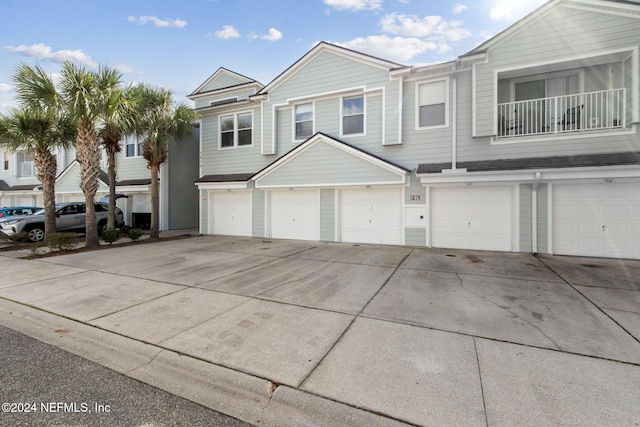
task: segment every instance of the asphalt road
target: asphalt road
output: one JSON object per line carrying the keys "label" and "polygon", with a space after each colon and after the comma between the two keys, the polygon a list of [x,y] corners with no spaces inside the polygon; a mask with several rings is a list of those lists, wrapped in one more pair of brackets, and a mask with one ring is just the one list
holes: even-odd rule
{"label": "asphalt road", "polygon": [[149,427],[172,426],[221,426],[230,427],[251,426],[246,423],[224,415],[125,376],[75,355],[0,326],[0,402],[2,406],[0,413],[0,426],[140,426]]}

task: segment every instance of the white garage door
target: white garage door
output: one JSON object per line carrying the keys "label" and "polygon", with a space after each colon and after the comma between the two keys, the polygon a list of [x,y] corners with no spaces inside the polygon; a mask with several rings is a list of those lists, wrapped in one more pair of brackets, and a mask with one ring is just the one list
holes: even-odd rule
{"label": "white garage door", "polygon": [[507,251],[512,251],[512,242],[513,188],[509,186],[497,187],[475,187],[435,188],[431,190],[431,243],[433,247]]}
{"label": "white garage door", "polygon": [[340,207],[341,241],[348,242],[402,245],[402,190],[398,188],[372,188],[370,189],[346,189],[340,191]]}
{"label": "white garage door", "polygon": [[318,190],[285,190],[283,191],[272,191],[270,196],[271,216],[271,237],[276,238],[306,240],[319,240],[318,200],[319,196]]}
{"label": "white garage door", "polygon": [[640,258],[640,183],[613,183],[609,184],[552,185],[553,201],[553,252],[558,254],[607,257]]}
{"label": "white garage door", "polygon": [[230,192],[211,192],[210,199],[212,204],[213,222],[213,234],[241,236],[251,236],[251,202],[250,198],[251,194],[249,191],[232,191]]}

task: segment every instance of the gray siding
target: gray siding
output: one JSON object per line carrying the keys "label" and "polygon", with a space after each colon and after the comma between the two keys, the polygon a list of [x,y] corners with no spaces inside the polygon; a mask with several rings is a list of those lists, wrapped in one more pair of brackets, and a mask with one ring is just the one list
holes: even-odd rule
{"label": "gray siding", "polygon": [[320,189],[320,241],[335,241],[336,232],[335,227],[336,220],[335,193],[335,189]]}
{"label": "gray siding", "polygon": [[525,185],[519,185],[519,192],[520,196],[519,205],[519,231],[520,239],[519,252],[532,252],[532,185],[527,184]]}
{"label": "gray siding", "polygon": [[136,157],[124,157],[126,147],[123,147],[122,151],[116,154],[116,159],[117,181],[136,179],[141,179],[150,178],[150,172],[147,166],[147,161],[142,156]]}
{"label": "gray siding", "polygon": [[357,158],[352,155],[323,142],[318,142],[312,147],[297,155],[294,161],[287,163],[263,178],[259,179],[259,186],[275,186],[318,185],[353,184],[373,182],[399,182],[400,176],[364,160]]}
{"label": "gray siding", "polygon": [[549,245],[548,236],[549,227],[548,220],[548,191],[549,187],[548,184],[541,184],[537,190],[537,239],[538,253],[549,253],[550,249]]}
{"label": "gray siding", "polygon": [[251,95],[255,94],[255,90],[252,88],[243,88],[245,89],[240,89],[222,93],[217,93],[207,97],[202,98],[195,100],[195,109],[209,107],[211,102],[219,101],[228,99],[232,98],[236,98],[240,101],[245,100]]}
{"label": "gray siding", "polygon": [[198,227],[198,214],[199,192],[194,183],[198,178],[199,133],[197,129],[191,136],[175,144],[170,146],[169,157],[167,164],[167,183],[169,187],[168,191],[169,229],[182,229]]}
{"label": "gray siding", "polygon": [[423,228],[405,228],[405,245],[409,246],[426,247],[426,230]]}
{"label": "gray siding", "polygon": [[200,190],[201,209],[200,212],[200,226],[202,234],[210,234],[210,230],[208,229],[209,219],[208,217],[209,213],[209,198],[211,197],[207,190]]}
{"label": "gray siding", "polygon": [[[489,144],[494,128],[495,90],[495,71],[500,69],[523,68],[530,64],[556,61],[560,63],[574,57],[593,55],[594,50],[600,51],[627,48],[640,38],[640,26],[638,20],[614,14],[605,14],[571,8],[560,5],[550,14],[541,18],[489,49],[488,53],[489,63],[476,65],[476,105],[477,135],[486,137],[472,138],[471,134],[464,132],[459,135],[459,160],[480,160],[496,158],[516,158],[532,156],[580,154],[629,150],[629,137],[612,134],[606,138],[586,138],[564,139],[558,144],[558,138],[551,138],[533,143],[523,143],[496,145]],[[598,82],[598,69],[595,70],[587,84],[592,86]],[[588,37],[576,37],[576,34],[588,34]],[[460,104],[460,109],[472,106]]]}
{"label": "gray siding", "polygon": [[257,189],[253,189],[251,197],[252,197],[252,236],[262,238],[266,237],[265,216],[265,191]]}

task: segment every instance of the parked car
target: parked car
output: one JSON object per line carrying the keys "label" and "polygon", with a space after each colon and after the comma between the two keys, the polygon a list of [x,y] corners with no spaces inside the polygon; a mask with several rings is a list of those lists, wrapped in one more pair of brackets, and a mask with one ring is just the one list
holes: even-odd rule
{"label": "parked car", "polygon": [[[66,231],[85,232],[86,220],[86,204],[83,202],[70,202],[55,205],[57,231]],[[45,231],[45,227],[44,210],[40,210],[33,215],[16,218],[3,224],[2,231],[6,234],[11,234],[18,233],[23,231],[27,233],[27,239],[31,242],[37,242],[44,239]],[[108,209],[108,205],[101,203],[96,203],[95,206],[97,226],[100,234],[105,228],[107,223]],[[120,227],[124,225],[123,212],[118,208],[116,208],[115,217],[116,227]]]}
{"label": "parked car", "polygon": [[25,206],[21,206],[17,207],[4,207],[0,208],[0,218],[3,218],[9,216],[27,215],[31,215],[40,210],[44,208],[41,207]]}

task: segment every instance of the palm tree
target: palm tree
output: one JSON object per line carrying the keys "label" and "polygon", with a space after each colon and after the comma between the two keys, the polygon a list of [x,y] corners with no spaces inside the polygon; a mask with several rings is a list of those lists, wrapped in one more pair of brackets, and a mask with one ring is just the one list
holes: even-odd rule
{"label": "palm tree", "polygon": [[86,247],[99,247],[99,241],[96,221],[94,200],[99,184],[100,162],[100,146],[97,134],[97,125],[105,120],[109,107],[109,103],[113,97],[113,93],[120,90],[122,79],[121,73],[107,67],[101,66],[97,72],[89,71],[82,67],[78,67],[70,62],[64,62],[61,74],[60,93],[64,101],[65,107],[76,124],[77,130],[75,146],[78,160],[81,166],[80,185],[85,197],[86,207]]}
{"label": "palm tree", "polygon": [[103,121],[99,130],[99,136],[107,154],[108,171],[109,181],[109,198],[108,203],[109,207],[107,223],[107,229],[115,229],[116,181],[116,170],[115,157],[117,153],[121,151],[121,141],[124,136],[135,131],[136,113],[137,92],[130,87],[112,91],[110,99],[107,103]]}
{"label": "palm tree", "polygon": [[42,185],[45,215],[45,239],[52,233],[56,232],[55,201],[55,181],[57,173],[57,163],[56,158],[52,152],[55,147],[68,147],[72,145],[75,134],[75,128],[70,120],[60,117],[52,110],[46,111],[40,108],[29,109],[24,108],[11,108],[8,115],[0,114],[0,139],[6,147],[13,151],[25,151],[33,155],[36,171],[36,175]]}
{"label": "palm tree", "polygon": [[159,168],[167,159],[169,141],[178,141],[192,134],[194,130],[194,122],[199,116],[197,112],[186,105],[182,104],[176,106],[170,91],[164,89],[139,86],[138,88],[141,98],[139,106],[141,119],[138,128],[138,134],[143,136],[143,156],[147,161],[151,176],[151,223],[150,238],[159,238]]}
{"label": "palm tree", "polygon": [[55,182],[57,171],[57,161],[52,152],[55,147],[67,147],[71,145],[75,136],[75,128],[69,117],[64,115],[60,107],[59,99],[52,77],[48,74],[38,65],[31,67],[25,64],[19,64],[12,78],[16,85],[20,107],[10,109],[9,114],[0,116],[0,139],[6,147],[13,151],[22,150],[33,155],[38,177],[42,185],[45,214],[45,236],[56,231],[55,210]]}

